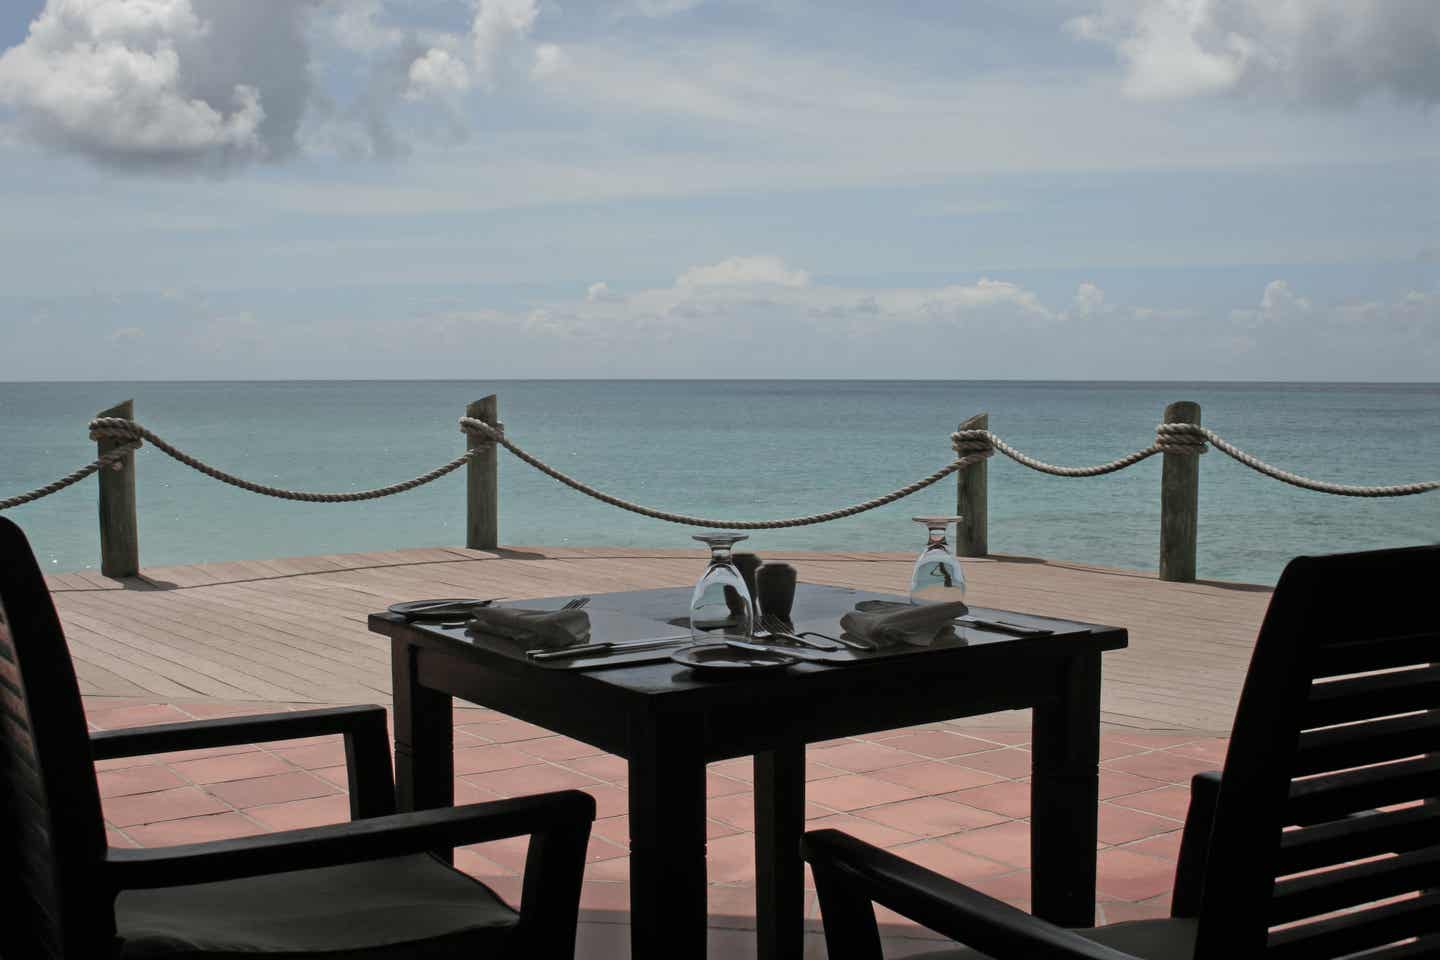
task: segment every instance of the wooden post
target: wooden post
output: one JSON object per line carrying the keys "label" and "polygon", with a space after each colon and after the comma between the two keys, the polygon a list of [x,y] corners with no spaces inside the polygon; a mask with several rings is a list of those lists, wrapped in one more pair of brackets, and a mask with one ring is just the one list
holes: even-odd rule
{"label": "wooden post", "polygon": [[[1195,453],[1163,453],[1159,577],[1165,581],[1192,582],[1196,579],[1199,461],[1198,448]],[[1167,405],[1161,422],[1201,424],[1201,410],[1198,403],[1181,401]]]}
{"label": "wooden post", "polygon": [[[473,549],[492,550],[498,548],[498,444],[470,433],[467,437],[467,446],[472,449],[480,447],[483,451],[471,458],[467,465],[467,511],[466,546]],[[497,395],[490,395],[467,406],[465,415],[500,427]]]}
{"label": "wooden post", "polygon": [[[957,556],[980,557],[988,554],[988,460],[982,460],[963,469],[957,475],[957,515],[963,518],[957,525],[954,544]],[[989,430],[988,413],[982,413],[971,417],[959,425],[960,430],[978,429]]]}
{"label": "wooden post", "polygon": [[[135,459],[133,453],[99,471],[98,502],[102,574],[107,577],[120,578],[136,576],[139,572],[138,527],[136,509]],[[110,417],[134,420],[134,401],[128,400],[98,413],[96,417]],[[121,439],[102,438],[97,441],[98,454],[103,455],[128,442]]]}

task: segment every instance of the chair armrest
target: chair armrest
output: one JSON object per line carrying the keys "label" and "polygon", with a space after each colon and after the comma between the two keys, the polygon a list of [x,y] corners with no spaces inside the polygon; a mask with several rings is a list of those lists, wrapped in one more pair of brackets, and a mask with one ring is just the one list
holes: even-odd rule
{"label": "chair armrest", "polygon": [[[879,941],[871,908],[867,932],[858,931],[853,924],[853,909],[861,899],[881,904],[945,936],[993,957],[1024,957],[1028,960],[1131,960],[1135,958],[1040,919],[879,848],[832,829],[805,833],[802,845],[805,858],[811,863],[820,899],[828,946],[833,960],[879,956]],[[836,931],[854,939],[858,932],[862,950],[831,935],[832,923],[827,900],[852,916],[837,919]]]}
{"label": "chair armrest", "polygon": [[596,811],[593,797],[577,791],[565,791],[505,800],[367,818],[363,820],[226,840],[148,849],[109,849],[105,863],[112,890],[170,887],[375,860],[529,834],[582,832],[587,836]]}
{"label": "chair armrest", "polygon": [[385,708],[373,705],[317,709],[275,714],[244,716],[165,724],[90,733],[92,758],[99,760],[174,752],[184,750],[269,742],[331,734],[344,735],[352,819],[379,816],[395,812],[394,788]]}
{"label": "chair armrest", "polygon": [[1211,835],[1221,783],[1221,774],[1217,771],[1209,771],[1194,775],[1191,782],[1190,802],[1182,834],[1172,901],[1171,916],[1176,917],[1199,917]]}

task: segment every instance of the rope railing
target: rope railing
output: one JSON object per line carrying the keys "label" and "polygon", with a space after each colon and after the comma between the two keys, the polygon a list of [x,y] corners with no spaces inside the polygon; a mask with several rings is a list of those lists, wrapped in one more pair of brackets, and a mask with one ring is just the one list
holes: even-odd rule
{"label": "rope railing", "polygon": [[99,457],[90,463],[50,483],[22,494],[0,500],[0,510],[4,510],[40,499],[60,491],[84,479],[103,468],[112,466],[118,463],[140,446],[139,441],[119,447]]}
{"label": "rope railing", "polygon": [[[1156,440],[1149,446],[1105,463],[1089,466],[1058,466],[1026,455],[989,430],[958,430],[950,436],[957,459],[924,477],[881,496],[825,512],[780,519],[753,520],[708,518],[659,509],[629,501],[580,481],[540,459],[506,437],[503,428],[472,417],[460,418],[461,431],[485,443],[498,443],[522,461],[567,486],[598,501],[643,516],[689,526],[751,530],[780,529],[819,524],[863,513],[908,497],[957,472],[1000,453],[1027,468],[1055,476],[1075,478],[1100,476],[1120,471],[1159,453],[1199,455],[1211,445],[1237,462],[1265,476],[1305,489],[1337,496],[1380,498],[1409,496],[1440,489],[1440,480],[1378,486],[1341,484],[1313,479],[1277,467],[1235,446],[1210,429],[1191,423],[1160,423],[1156,429]],[[147,442],[176,461],[224,483],[264,496],[314,503],[344,503],[366,501],[406,492],[445,476],[463,466],[486,447],[479,446],[419,476],[382,487],[354,492],[320,492],[293,490],[250,481],[220,469],[177,448],[137,422],[121,418],[95,418],[89,425],[92,440],[121,440],[123,445],[49,484],[0,501],[2,511],[52,495],[107,467],[115,467]]]}
{"label": "rope railing", "polygon": [[574,478],[532,455],[505,437],[503,430],[476,418],[465,417],[460,419],[461,431],[496,442],[524,462],[572,489],[599,501],[636,514],[683,525],[743,530],[784,529],[823,523],[869,511],[904,498],[984,458],[981,454],[962,456],[929,475],[888,493],[853,505],[826,512],[791,518],[766,520],[740,520],[707,518],[666,511],[628,501],[600,490]]}

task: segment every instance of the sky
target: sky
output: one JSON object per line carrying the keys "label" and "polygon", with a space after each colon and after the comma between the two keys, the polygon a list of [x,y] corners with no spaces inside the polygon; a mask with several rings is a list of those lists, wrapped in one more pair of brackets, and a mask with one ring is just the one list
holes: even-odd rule
{"label": "sky", "polygon": [[0,5],[0,380],[615,377],[1436,381],[1440,365],[1440,5],[1430,0],[670,0],[12,0]]}

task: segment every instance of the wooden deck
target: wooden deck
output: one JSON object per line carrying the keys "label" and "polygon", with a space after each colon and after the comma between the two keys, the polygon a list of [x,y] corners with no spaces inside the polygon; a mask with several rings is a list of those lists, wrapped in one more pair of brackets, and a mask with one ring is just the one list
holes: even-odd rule
{"label": "wooden deck", "polygon": [[[386,702],[390,699],[389,645],[366,629],[365,616],[395,601],[438,596],[504,596],[510,599],[691,584],[703,559],[696,551],[518,547],[496,552],[443,548],[151,568],[140,577],[116,582],[89,571],[49,577],[87,698],[120,697],[181,702],[208,700],[277,703]],[[1227,733],[1257,628],[1269,599],[1269,588],[1223,583],[1173,584],[1144,573],[1032,559],[1000,557],[965,561],[971,600],[979,605],[1127,626],[1132,646],[1105,657],[1103,709],[1110,723],[1137,728]],[[894,592],[904,587],[912,557],[906,553],[766,553],[766,558],[792,561],[807,581]]]}
{"label": "wooden deck", "polygon": [[[495,553],[450,548],[147,569],[141,578],[116,582],[88,572],[50,578],[84,690],[89,722],[99,729],[275,709],[316,702],[388,702],[389,646],[365,627],[366,615],[397,600],[444,596],[537,596],[690,584],[704,560],[700,552],[582,548],[512,548]],[[1127,626],[1132,647],[1105,656],[1096,917],[1104,922],[1166,915],[1191,774],[1219,766],[1243,672],[1270,591],[1236,584],[1167,584],[1141,573],[1017,558],[965,562],[977,604]],[[815,744],[807,748],[806,826],[842,829],[1028,910],[1029,906],[1029,717],[1011,712]],[[324,824],[348,819],[343,750],[336,737],[104,761],[98,765],[109,840],[113,846],[162,846]],[[615,960],[627,956],[629,893],[627,768],[621,759],[507,716],[456,703],[456,800],[477,802],[567,787],[589,791],[600,810],[587,854],[577,958]],[[710,956],[747,960],[755,958],[753,794],[751,764],[744,758],[710,765],[705,779]],[[894,592],[908,579],[910,554],[785,554],[807,580]],[[520,895],[525,842],[519,838],[457,850],[455,863],[514,904]],[[901,957],[934,949],[936,935],[880,908],[886,956]],[[805,959],[823,960],[817,901],[807,888]]]}

